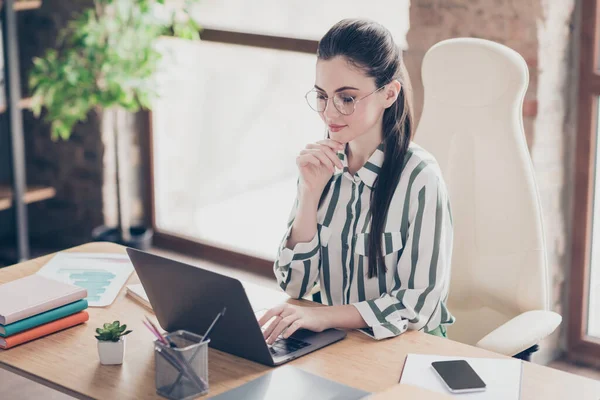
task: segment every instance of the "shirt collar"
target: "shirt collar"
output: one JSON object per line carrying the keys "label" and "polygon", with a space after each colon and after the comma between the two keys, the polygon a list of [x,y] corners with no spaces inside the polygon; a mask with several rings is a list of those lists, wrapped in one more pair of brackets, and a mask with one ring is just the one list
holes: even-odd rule
{"label": "shirt collar", "polygon": [[336,175],[340,175],[342,174],[355,182],[362,182],[371,189],[375,187],[376,180],[383,164],[384,158],[383,141],[376,149],[362,168],[360,168],[353,176],[349,173],[346,151],[348,146],[346,145],[345,151],[337,154],[343,165],[343,169],[341,170],[336,167]]}

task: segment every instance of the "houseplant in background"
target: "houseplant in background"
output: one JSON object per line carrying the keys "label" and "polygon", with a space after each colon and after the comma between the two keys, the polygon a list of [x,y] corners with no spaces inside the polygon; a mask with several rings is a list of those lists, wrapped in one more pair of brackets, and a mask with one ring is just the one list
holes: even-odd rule
{"label": "houseplant in background", "polygon": [[91,233],[94,239],[120,243],[132,247],[144,249],[151,245],[152,229],[146,226],[131,226],[130,199],[128,188],[129,170],[127,163],[130,151],[130,136],[125,133],[125,121],[128,114],[144,109],[151,109],[152,101],[157,95],[155,77],[162,54],[156,49],[156,40],[162,36],[172,36],[192,40],[199,40],[199,25],[190,15],[193,6],[198,0],[171,1],[165,4],[165,0],[93,0],[94,7],[86,10],[71,21],[59,34],[55,49],[48,50],[44,56],[34,59],[34,65],[29,76],[29,84],[32,91],[32,110],[37,118],[45,109],[45,119],[51,126],[52,140],[68,140],[77,122],[85,121],[90,111],[102,114],[103,125],[109,125],[112,132],[104,145],[112,152],[114,164],[118,223],[116,227],[100,226]]}
{"label": "houseplant in background", "polygon": [[122,364],[123,362],[125,350],[125,336],[133,331],[131,330],[126,330],[128,325],[120,325],[120,321],[115,321],[111,323],[104,323],[102,328],[97,328],[96,331],[97,335],[95,336],[98,341],[98,350],[100,363],[104,365],[113,365]]}

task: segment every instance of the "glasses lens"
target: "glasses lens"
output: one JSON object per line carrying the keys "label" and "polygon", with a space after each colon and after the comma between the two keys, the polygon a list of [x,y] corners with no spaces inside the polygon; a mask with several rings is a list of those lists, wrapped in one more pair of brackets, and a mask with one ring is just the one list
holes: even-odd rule
{"label": "glasses lens", "polygon": [[327,99],[325,95],[316,91],[311,91],[307,93],[306,98],[308,105],[315,111],[319,112],[323,112],[326,107]]}
{"label": "glasses lens", "polygon": [[341,93],[337,93],[334,98],[334,104],[336,108],[341,114],[348,115],[352,114],[354,111],[354,98],[347,94]]}

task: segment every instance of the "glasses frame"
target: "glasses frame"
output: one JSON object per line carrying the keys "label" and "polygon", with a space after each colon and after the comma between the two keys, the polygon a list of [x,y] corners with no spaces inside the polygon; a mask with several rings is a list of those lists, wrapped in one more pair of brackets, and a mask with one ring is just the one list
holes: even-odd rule
{"label": "glasses frame", "polygon": [[[378,88],[366,95],[358,99],[353,98],[353,107],[351,112],[347,114],[341,111],[336,104],[335,101],[333,103],[336,110],[341,114],[346,116],[351,115],[355,112],[357,104],[362,100],[370,96],[375,93],[384,88],[387,84]],[[332,98],[326,96],[326,101],[324,109],[321,111],[319,111],[312,107],[308,98],[309,94],[313,92],[317,93],[321,93],[321,92],[313,88],[306,93],[304,97],[305,97],[306,101],[310,108],[316,112],[325,112],[327,109],[329,102]],[[335,95],[332,97],[335,98]]]}

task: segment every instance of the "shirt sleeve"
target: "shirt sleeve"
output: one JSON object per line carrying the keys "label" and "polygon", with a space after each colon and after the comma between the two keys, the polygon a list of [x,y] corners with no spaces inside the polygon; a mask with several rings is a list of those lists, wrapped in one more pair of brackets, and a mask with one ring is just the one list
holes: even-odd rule
{"label": "shirt sleeve", "polygon": [[313,288],[318,280],[320,268],[320,244],[318,230],[309,242],[300,242],[295,245],[293,249],[287,248],[286,244],[291,234],[298,206],[298,198],[296,198],[295,203],[288,220],[288,227],[280,245],[274,265],[274,274],[281,288],[292,297],[297,298],[301,298]]}
{"label": "shirt sleeve", "polygon": [[444,302],[450,277],[450,266],[452,254],[453,228],[447,193],[444,183],[436,177],[418,189],[415,201],[417,207],[410,207],[408,232],[403,251],[397,265],[399,276],[406,279],[401,279],[399,288],[383,295],[379,298],[354,304],[367,324],[373,328],[377,340],[398,335],[403,332],[402,328],[408,319],[408,329],[430,331],[438,327],[442,321],[441,314],[446,310]]}

